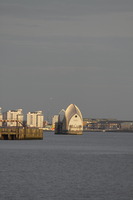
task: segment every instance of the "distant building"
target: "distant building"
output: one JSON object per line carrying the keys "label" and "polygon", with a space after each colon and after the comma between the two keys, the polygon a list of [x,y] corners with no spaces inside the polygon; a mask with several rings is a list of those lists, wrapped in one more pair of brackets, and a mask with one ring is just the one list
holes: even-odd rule
{"label": "distant building", "polygon": [[78,107],[74,104],[70,104],[67,108],[66,110],[61,110],[58,116],[58,122],[56,124],[55,130],[55,134],[82,134],[83,128],[83,120],[82,115]]}
{"label": "distant building", "polygon": [[52,119],[52,128],[55,129],[55,125],[58,121],[58,115],[54,115]]}
{"label": "distant building", "polygon": [[92,131],[90,130],[95,131],[105,130],[108,131],[119,131],[128,130],[132,131],[133,129],[133,121],[118,120],[116,119],[97,119],[85,118],[84,120],[83,118],[84,130]]}
{"label": "distant building", "polygon": [[0,110],[0,128],[2,126],[2,122],[3,116],[1,112],[1,107]]}
{"label": "distant building", "polygon": [[27,115],[27,125],[28,127],[32,127],[43,128],[44,118],[43,113],[42,115],[42,111],[36,111],[34,112],[28,112]]}
{"label": "distant building", "polygon": [[10,110],[6,112],[3,113],[3,120],[5,120],[4,125],[6,126],[10,126],[8,127],[12,126],[10,127],[17,126],[23,126],[23,122],[24,116],[22,110],[23,109],[19,109],[15,110]]}
{"label": "distant building", "polygon": [[133,130],[133,122],[125,122],[121,123],[121,129],[124,130]]}

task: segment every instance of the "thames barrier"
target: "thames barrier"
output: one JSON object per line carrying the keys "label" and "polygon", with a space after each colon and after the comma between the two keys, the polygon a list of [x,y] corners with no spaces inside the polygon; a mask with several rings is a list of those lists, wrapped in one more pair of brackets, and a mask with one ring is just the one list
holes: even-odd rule
{"label": "thames barrier", "polygon": [[82,135],[83,133],[83,120],[82,115],[78,107],[74,104],[70,104],[67,108],[66,110],[62,109],[59,114],[58,117],[58,121],[55,125],[55,134],[61,134],[78,135]]}

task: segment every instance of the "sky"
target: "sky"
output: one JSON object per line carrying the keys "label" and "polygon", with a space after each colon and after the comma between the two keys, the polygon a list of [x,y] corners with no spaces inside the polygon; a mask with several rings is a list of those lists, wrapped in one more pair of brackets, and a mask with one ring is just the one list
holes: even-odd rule
{"label": "sky", "polygon": [[84,118],[107,118],[123,120],[133,120],[133,0],[37,0],[0,0],[0,106],[3,112],[12,109],[17,109],[22,108],[24,113],[31,111],[42,110],[46,119],[59,113],[62,108],[66,109],[69,104],[76,104],[81,111]]}

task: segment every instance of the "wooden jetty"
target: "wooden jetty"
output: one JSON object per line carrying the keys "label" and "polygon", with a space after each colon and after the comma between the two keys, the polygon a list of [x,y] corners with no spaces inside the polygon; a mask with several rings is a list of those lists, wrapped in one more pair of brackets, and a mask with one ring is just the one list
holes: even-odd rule
{"label": "wooden jetty", "polygon": [[43,139],[43,130],[38,128],[21,127],[0,127],[0,140],[26,140],[30,139],[28,140],[35,139],[33,140],[38,139]]}

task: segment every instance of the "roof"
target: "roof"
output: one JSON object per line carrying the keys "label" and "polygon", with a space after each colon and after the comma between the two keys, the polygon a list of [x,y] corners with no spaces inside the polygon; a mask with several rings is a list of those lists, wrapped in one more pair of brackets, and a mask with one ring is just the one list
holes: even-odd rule
{"label": "roof", "polygon": [[74,104],[70,104],[67,108],[65,112],[65,114],[67,122],[69,122],[69,121],[73,115],[77,114],[81,119],[82,121],[82,115],[78,107]]}

